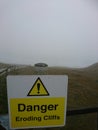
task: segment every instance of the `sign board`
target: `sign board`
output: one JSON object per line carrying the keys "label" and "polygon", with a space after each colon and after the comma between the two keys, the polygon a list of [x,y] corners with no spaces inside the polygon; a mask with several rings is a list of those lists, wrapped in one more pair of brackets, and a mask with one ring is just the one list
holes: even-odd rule
{"label": "sign board", "polygon": [[67,91],[68,77],[64,75],[60,75],[56,76],[52,75],[38,75],[28,76],[24,75],[26,76],[8,76],[7,79],[7,89],[8,97],[9,113],[10,129],[32,128],[51,127],[64,126],[66,121],[66,111],[67,95]]}

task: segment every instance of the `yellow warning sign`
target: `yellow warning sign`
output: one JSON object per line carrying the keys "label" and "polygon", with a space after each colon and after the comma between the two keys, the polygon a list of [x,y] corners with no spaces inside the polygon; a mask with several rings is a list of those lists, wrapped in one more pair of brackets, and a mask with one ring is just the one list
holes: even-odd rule
{"label": "yellow warning sign", "polygon": [[66,108],[65,104],[66,100],[65,97],[54,97],[50,98],[16,98],[10,99],[10,125],[12,129],[23,128],[27,128],[42,127],[59,126],[63,126],[65,123],[65,108]]}
{"label": "yellow warning sign", "polygon": [[49,94],[43,83],[39,77],[38,77],[33,86],[29,92],[27,96],[49,96]]}

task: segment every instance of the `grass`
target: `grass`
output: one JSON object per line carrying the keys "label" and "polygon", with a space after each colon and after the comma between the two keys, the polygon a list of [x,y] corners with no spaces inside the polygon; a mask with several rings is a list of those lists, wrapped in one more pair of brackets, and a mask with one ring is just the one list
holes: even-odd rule
{"label": "grass", "polygon": [[[57,67],[49,67],[47,73],[50,75],[68,75],[68,98],[67,109],[76,109],[90,107],[94,107],[98,106],[98,78],[94,75],[95,69],[92,76],[89,71],[89,75],[85,68],[84,70],[78,69],[73,69]],[[96,113],[92,114],[74,116],[72,117],[73,116],[67,117],[66,127],[56,128],[47,128],[45,129],[56,130],[58,129],[63,130],[96,130],[96,122],[97,122],[96,118]],[[3,114],[8,112],[7,107],[7,97],[6,75],[0,77],[0,114]],[[9,74],[16,75],[31,75],[36,73],[33,67],[28,67],[24,68],[11,71]],[[97,71],[96,74],[97,76]]]}

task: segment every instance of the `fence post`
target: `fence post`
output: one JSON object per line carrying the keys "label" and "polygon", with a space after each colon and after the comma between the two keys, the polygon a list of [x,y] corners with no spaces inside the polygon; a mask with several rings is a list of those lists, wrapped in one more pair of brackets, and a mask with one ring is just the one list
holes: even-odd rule
{"label": "fence post", "polygon": [[[48,75],[48,65],[44,63],[38,63],[34,65],[35,69],[34,67],[34,75]],[[33,130],[52,130],[50,129],[56,130],[60,130],[62,128],[58,127],[52,127],[50,128],[33,128]]]}
{"label": "fence post", "polygon": [[47,75],[48,73],[48,65],[44,63],[38,63],[34,65],[34,74],[37,75]]}
{"label": "fence post", "polygon": [[[47,75],[48,73],[48,65],[44,63],[36,63],[34,66],[34,75]],[[40,130],[38,129],[43,130],[43,128],[42,128],[33,128],[33,130]],[[44,130],[45,130],[45,129],[44,128]]]}

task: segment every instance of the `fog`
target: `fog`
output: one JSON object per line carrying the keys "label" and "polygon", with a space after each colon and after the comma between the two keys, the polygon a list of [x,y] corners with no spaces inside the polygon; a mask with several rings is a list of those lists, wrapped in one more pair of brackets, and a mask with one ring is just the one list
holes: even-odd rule
{"label": "fog", "polygon": [[94,63],[98,61],[98,5],[97,1],[89,0],[68,0],[70,1],[62,0],[28,0],[30,1],[24,0],[15,0],[17,1],[11,0],[0,0],[0,62],[32,65],[39,62],[43,62],[48,64],[50,66],[57,66],[80,67],[84,67]]}

